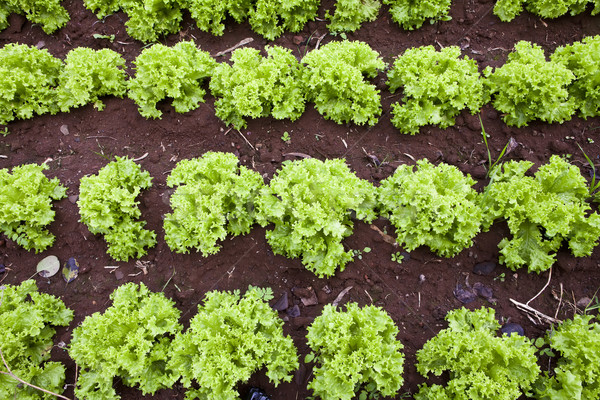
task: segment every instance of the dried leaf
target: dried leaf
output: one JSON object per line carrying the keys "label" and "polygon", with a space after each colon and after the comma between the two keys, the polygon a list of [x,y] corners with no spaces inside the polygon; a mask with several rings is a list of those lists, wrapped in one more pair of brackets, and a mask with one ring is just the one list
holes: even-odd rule
{"label": "dried leaf", "polygon": [[39,275],[43,278],[48,278],[56,274],[60,268],[60,262],[56,256],[51,255],[46,257],[39,262],[36,269]]}
{"label": "dried leaf", "polygon": [[72,282],[75,278],[77,278],[79,270],[79,265],[75,258],[72,257],[68,259],[68,260],[65,264],[62,270],[62,273],[65,280],[68,283]]}

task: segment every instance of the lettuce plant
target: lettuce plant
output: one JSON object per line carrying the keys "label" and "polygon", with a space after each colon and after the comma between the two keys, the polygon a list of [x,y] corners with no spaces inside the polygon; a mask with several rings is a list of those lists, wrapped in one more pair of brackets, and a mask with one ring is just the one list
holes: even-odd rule
{"label": "lettuce plant", "polygon": [[313,159],[304,159],[297,161],[285,161],[268,186],[264,188],[257,202],[258,208],[257,221],[265,227],[268,223],[274,223],[274,228],[265,234],[275,254],[281,254],[291,257],[301,257],[305,267],[320,277],[333,275],[337,269],[343,270],[346,264],[353,259],[352,250],[345,251],[342,240],[352,234],[353,218],[370,222],[375,218],[376,191],[372,184],[357,177],[350,170],[343,159],[331,159],[324,161]]}
{"label": "lettuce plant", "polygon": [[151,177],[147,171],[142,171],[139,165],[126,157],[116,157],[116,160],[108,164],[99,171],[97,175],[82,177],[80,183],[80,192],[78,204],[81,216],[81,220],[93,234],[102,234],[108,244],[108,254],[116,260],[127,261],[133,257],[138,258],[146,254],[146,247],[153,247],[156,243],[156,234],[143,228],[147,222],[137,220],[141,214],[136,199],[142,190],[151,187]]}
{"label": "lettuce plant", "polygon": [[522,12],[524,6],[529,11],[543,18],[557,18],[566,14],[575,15],[585,11],[586,7],[592,0],[505,0],[498,0],[494,7],[494,14],[498,16],[503,22],[509,22]]}
{"label": "lettuce plant", "polygon": [[215,69],[210,82],[211,93],[216,97],[215,108],[216,115],[227,124],[231,124],[236,128],[240,129],[246,126],[245,117],[257,118],[261,117],[272,116],[277,119],[285,119],[296,120],[301,116],[305,108],[305,92],[302,80],[303,68],[293,55],[291,50],[276,46],[272,47],[266,46],[267,57],[261,56],[258,49],[247,47],[241,48],[234,51],[231,58],[233,64],[220,63]]}
{"label": "lettuce plant", "polygon": [[378,190],[378,197],[381,215],[388,218],[396,230],[397,242],[410,251],[424,244],[440,256],[450,257],[471,246],[473,237],[480,231],[482,213],[478,203],[478,196],[472,187],[476,183],[470,176],[466,176],[454,166],[442,163],[436,167],[426,160],[419,160],[416,169],[408,165],[400,165],[393,175],[384,180]]}
{"label": "lettuce plant", "polygon": [[328,10],[325,17],[331,21],[327,26],[330,31],[335,33],[340,32],[352,32],[358,30],[364,22],[374,21],[377,17],[382,3],[378,0],[337,0],[335,4],[335,11],[332,16]]}
{"label": "lettuce plant", "polygon": [[177,33],[180,29],[180,23],[182,19],[182,10],[187,4],[187,0],[84,0],[84,5],[101,19],[116,12],[120,9],[124,11],[130,19],[126,23],[128,34],[135,39],[148,43],[157,41],[159,37],[172,33]]}
{"label": "lettuce plant", "polygon": [[[59,298],[38,291],[34,280],[25,280],[18,286],[6,285],[0,286],[0,331],[2,335],[0,342],[0,349],[6,363],[14,375],[27,382],[55,393],[60,393],[64,392],[65,368],[61,362],[49,361],[55,332],[54,326],[68,326],[73,318],[73,311],[67,308]],[[48,400],[56,398],[29,386],[24,386],[18,381],[8,375],[4,363],[0,363],[0,398],[29,400],[44,399]]]}
{"label": "lettuce plant", "polygon": [[550,347],[561,355],[552,374],[545,373],[538,381],[535,388],[535,398],[541,400],[570,400],[575,399],[580,400],[600,398],[600,324],[592,321],[593,317],[589,315],[575,315],[572,320],[567,320],[562,323],[553,331],[549,335]]}
{"label": "lettuce plant", "polygon": [[49,179],[41,172],[49,168],[46,164],[38,165],[34,163],[14,167],[11,174],[7,169],[0,169],[0,222],[0,230],[9,238],[27,250],[34,250],[40,252],[51,246],[56,238],[45,227],[54,220],[55,212],[52,208],[52,200],[59,200],[65,197],[66,187],[62,186],[57,178]]}
{"label": "lettuce plant", "polygon": [[156,108],[158,102],[168,97],[173,99],[172,104],[177,112],[184,113],[196,109],[203,100],[206,92],[202,87],[203,80],[211,76],[217,63],[208,53],[197,48],[193,41],[182,41],[172,47],[156,44],[144,50],[134,61],[136,72],[135,77],[128,81],[129,87],[129,97],[137,103],[141,115],[147,118],[160,118],[163,113]]}
{"label": "lettuce plant", "polygon": [[377,52],[371,49],[369,45],[363,42],[345,40],[340,42],[331,42],[316,50],[309,52],[301,61],[308,66],[304,75],[304,81],[307,89],[307,100],[314,102],[318,112],[339,124],[350,122],[361,124],[375,125],[381,112],[379,90],[373,85],[365,81],[365,76],[372,78],[386,65]]}
{"label": "lettuce plant", "polygon": [[45,33],[50,34],[66,25],[70,18],[66,9],[60,5],[61,0],[2,0],[0,3],[0,31],[4,29],[8,26],[8,16],[12,13],[17,13],[25,16],[30,21],[41,26]]}
{"label": "lettuce plant", "polygon": [[224,22],[228,15],[239,23],[243,22],[247,17],[253,0],[188,0],[188,8],[192,17],[200,30],[212,33],[213,35],[222,36],[224,31]]}
{"label": "lettuce plant", "polygon": [[58,99],[61,111],[65,112],[72,108],[81,106],[91,103],[99,110],[104,110],[104,104],[98,97],[111,95],[122,97],[126,91],[126,74],[124,70],[125,62],[121,55],[110,49],[95,50],[83,47],[72,49],[66,56],[64,68],[61,72],[59,80],[59,92]]}
{"label": "lettuce plant", "polygon": [[493,71],[489,66],[484,71],[485,83],[493,97],[493,106],[504,114],[503,119],[505,123],[519,127],[527,126],[528,122],[537,119],[547,122],[563,122],[570,119],[576,108],[575,99],[569,97],[568,87],[575,78],[574,74],[563,65],[554,61],[546,61],[543,49],[539,46],[525,41],[520,41],[515,46],[515,51],[508,55],[508,62]]}
{"label": "lettuce plant", "polygon": [[390,6],[390,11],[393,20],[406,30],[412,30],[420,28],[428,19],[432,23],[439,21],[447,21],[451,19],[449,12],[451,4],[451,0],[383,0],[383,3]]}
{"label": "lettuce plant", "polygon": [[[240,399],[235,387],[239,382],[247,382],[254,372],[264,369],[269,380],[277,386],[281,381],[291,382],[292,372],[299,366],[295,347],[291,338],[283,335],[282,321],[268,303],[273,297],[271,288],[259,289],[251,286],[241,298],[239,291],[229,292],[213,291],[206,294],[203,305],[198,305],[198,313],[191,319],[189,329],[184,333],[178,334],[172,343],[168,368],[180,372],[182,385],[187,388],[186,399]],[[199,388],[191,388],[195,380]]]}
{"label": "lettuce plant", "polygon": [[414,396],[415,400],[444,399],[466,400],[473,399],[516,400],[524,394],[528,394],[540,372],[535,353],[536,349],[528,338],[515,334],[498,337],[497,332],[500,326],[495,318],[493,309],[487,308],[471,311],[463,307],[449,312],[446,317],[449,327],[441,331],[417,352],[417,371],[426,377],[431,372],[437,377],[449,371],[449,380],[446,386],[422,384],[418,393]]}
{"label": "lettuce plant", "polygon": [[269,40],[273,40],[280,36],[284,31],[299,32],[309,20],[313,20],[317,16],[317,12],[320,0],[257,0],[253,6],[249,9],[249,23],[253,31]]}
{"label": "lettuce plant", "polygon": [[281,35],[285,31],[299,32],[308,21],[316,18],[319,1],[314,0],[212,0],[189,0],[189,10],[199,29],[221,36],[224,30],[224,21],[229,14],[237,22],[241,24],[246,18],[254,31],[269,40],[273,40]]}
{"label": "lettuce plant", "polygon": [[170,199],[173,212],[164,216],[165,240],[171,249],[177,252],[187,252],[193,247],[202,252],[203,256],[217,253],[220,248],[216,241],[224,240],[227,234],[236,235],[248,233],[255,220],[255,211],[254,204],[260,190],[264,185],[261,175],[240,165],[236,156],[230,153],[207,152],[200,158],[180,161],[167,179],[167,185],[171,187],[178,186]]}
{"label": "lettuce plant", "polygon": [[63,66],[62,61],[54,57],[46,50],[27,45],[10,43],[0,49],[0,92],[0,124],[5,124],[15,119],[30,119],[34,114],[55,113],[60,110],[56,102],[55,90],[58,83],[59,76]]}
{"label": "lettuce plant", "polygon": [[348,303],[345,311],[337,311],[334,306],[328,304],[308,328],[307,338],[311,353],[307,356],[307,360],[315,360],[318,365],[313,370],[314,379],[308,384],[308,388],[313,390],[314,394],[324,400],[351,400],[360,392],[362,398],[377,398],[381,395],[386,396],[394,396],[403,384],[403,365],[404,359],[402,343],[396,339],[399,330],[389,315],[379,307],[369,305],[361,308],[355,303]]}
{"label": "lettuce plant", "polygon": [[180,314],[173,301],[165,297],[163,293],[153,293],[143,284],[127,283],[117,288],[109,297],[114,303],[103,313],[95,313],[85,318],[81,325],[74,329],[68,352],[80,368],[75,394],[79,399],[100,400],[121,399],[112,386],[115,378],[120,378],[124,384],[131,387],[138,386],[144,394],[153,393],[160,389],[171,387],[177,379],[179,371],[169,369],[171,338],[183,330],[178,321]]}
{"label": "lettuce plant", "polygon": [[529,272],[541,272],[550,268],[555,260],[555,253],[565,240],[575,257],[590,256],[600,236],[600,215],[591,211],[590,205],[586,202],[590,197],[585,179],[577,168],[555,154],[548,164],[541,166],[533,177],[525,175],[533,164],[526,161],[511,161],[497,166],[490,171],[491,181],[480,198],[483,211],[483,227],[486,231],[496,219],[502,218],[506,220],[512,237],[503,239],[499,244],[501,256],[499,260],[513,270],[527,265]]}
{"label": "lettuce plant", "polygon": [[575,79],[572,84],[568,87],[570,97],[574,99],[579,112],[579,116],[584,118],[598,116],[600,115],[600,34],[592,37],[585,37],[582,41],[557,48],[551,57],[552,61],[562,64],[575,74]]}
{"label": "lettuce plant", "polygon": [[416,134],[421,126],[431,124],[446,128],[456,123],[454,117],[467,107],[473,114],[480,110],[484,102],[484,87],[475,61],[467,57],[460,58],[460,48],[455,46],[447,47],[438,52],[433,46],[425,46],[406,50],[394,63],[392,68],[388,73],[388,84],[392,93],[402,87],[403,93],[403,104],[398,103],[392,104],[392,124],[403,133]]}

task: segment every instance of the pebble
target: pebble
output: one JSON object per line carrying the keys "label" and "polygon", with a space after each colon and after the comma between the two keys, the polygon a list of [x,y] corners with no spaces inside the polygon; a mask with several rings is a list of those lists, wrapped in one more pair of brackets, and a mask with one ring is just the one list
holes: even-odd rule
{"label": "pebble", "polygon": [[289,306],[288,298],[288,294],[286,290],[282,295],[272,306],[273,309],[277,311],[282,311],[286,310]]}
{"label": "pebble", "polygon": [[476,264],[473,268],[473,273],[486,276],[491,274],[494,270],[496,266],[496,263],[489,261],[485,261],[487,262],[483,262]]}
{"label": "pebble", "polygon": [[514,323],[508,323],[504,325],[503,325],[501,329],[501,332],[510,336],[513,332],[521,336],[524,336],[524,330],[522,326],[518,324]]}
{"label": "pebble", "polygon": [[587,307],[592,303],[592,299],[591,299],[587,297],[582,297],[584,298],[580,298],[576,303],[577,306],[582,308],[586,308]]}
{"label": "pebble", "polygon": [[118,280],[120,280],[124,278],[124,273],[118,270],[116,270],[115,273],[115,278]]}
{"label": "pebble", "polygon": [[72,204],[76,204],[76,203],[78,199],[78,195],[70,195],[69,197],[68,195],[68,199]]}
{"label": "pebble", "polygon": [[294,318],[299,317],[300,315],[300,310],[298,305],[295,305],[290,308],[288,308],[286,312],[289,317]]}

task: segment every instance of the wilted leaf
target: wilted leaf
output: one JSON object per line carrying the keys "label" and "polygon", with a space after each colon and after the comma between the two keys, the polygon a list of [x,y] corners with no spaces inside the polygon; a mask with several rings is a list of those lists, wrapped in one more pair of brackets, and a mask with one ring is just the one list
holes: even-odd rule
{"label": "wilted leaf", "polygon": [[46,257],[39,262],[36,269],[39,275],[44,278],[48,278],[56,274],[60,268],[60,262],[56,256],[51,255]]}
{"label": "wilted leaf", "polygon": [[68,260],[63,268],[62,273],[64,278],[67,283],[71,282],[78,276],[79,266],[75,258],[72,257],[68,259]]}

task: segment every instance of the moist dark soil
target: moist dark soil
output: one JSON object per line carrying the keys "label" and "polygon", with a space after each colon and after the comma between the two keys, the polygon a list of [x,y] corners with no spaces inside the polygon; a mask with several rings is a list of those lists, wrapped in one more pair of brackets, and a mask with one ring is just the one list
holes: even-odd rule
{"label": "moist dark soil", "polygon": [[[404,384],[397,398],[415,391],[425,380],[415,370],[415,352],[445,326],[444,314],[463,305],[453,294],[457,285],[481,283],[492,288],[495,305],[480,297],[466,307],[493,306],[499,319],[520,324],[531,339],[543,335],[549,324],[529,318],[510,302],[510,298],[525,304],[548,283],[549,273],[529,274],[524,270],[514,272],[498,264],[489,275],[474,275],[473,266],[483,262],[498,263],[498,242],[509,234],[505,224],[499,223],[476,237],[474,245],[454,258],[440,258],[425,248],[414,250],[401,264],[391,260],[391,254],[401,250],[384,241],[382,236],[367,224],[357,223],[353,235],[344,242],[349,249],[372,248],[330,279],[320,279],[302,267],[300,261],[274,255],[265,239],[265,229],[255,227],[249,235],[226,240],[219,254],[205,258],[198,254],[177,255],[170,250],[163,239],[162,216],[170,211],[166,178],[179,160],[201,156],[208,151],[234,152],[243,164],[263,174],[267,182],[284,160],[296,158],[290,153],[302,153],[319,159],[344,158],[357,175],[376,184],[393,173],[396,166],[423,158],[451,164],[476,178],[479,189],[486,184],[485,168],[488,158],[477,115],[461,114],[453,128],[424,127],[417,136],[402,135],[390,124],[390,105],[402,97],[387,90],[383,72],[373,82],[381,89],[383,114],[375,127],[339,125],[322,117],[310,105],[299,120],[292,122],[267,118],[250,121],[247,130],[231,130],[215,116],[212,96],[195,111],[179,115],[167,102],[160,104],[163,119],[147,120],[139,115],[136,105],[129,99],[107,98],[105,111],[99,112],[90,105],[65,113],[9,123],[10,136],[0,139],[0,168],[47,161],[50,168],[46,175],[59,178],[71,196],[53,204],[57,215],[49,230],[57,236],[54,246],[40,254],[25,251],[6,238],[0,239],[0,261],[9,268],[0,278],[3,284],[17,284],[33,276],[41,290],[58,296],[76,313],[70,328],[59,329],[56,341],[69,343],[72,330],[88,315],[108,308],[110,292],[126,282],[141,282],[175,300],[185,323],[193,316],[206,291],[244,289],[251,285],[272,287],[276,299],[287,292],[291,306],[298,303],[301,315],[293,318],[281,311],[285,332],[293,337],[302,361],[308,350],[305,339],[307,325],[345,288],[352,287],[343,300],[382,306],[396,322],[406,356]],[[408,48],[425,45],[442,46],[458,45],[482,67],[502,65],[516,42],[525,39],[539,44],[549,53],[557,47],[600,33],[600,16],[591,17],[590,12],[546,21],[526,12],[507,24],[492,14],[493,1],[454,1],[451,8],[452,20],[426,25],[416,31],[404,31],[392,21],[385,5],[378,19],[346,37],[367,42],[389,62]],[[80,223],[76,200],[81,176],[97,173],[114,155],[140,159],[139,164],[153,176],[153,187],[140,195],[141,216],[158,235],[158,243],[141,261],[149,263],[148,274],[143,274],[134,262],[115,262],[106,253],[106,243]],[[589,170],[578,143],[593,160],[598,159],[600,118],[584,120],[576,117],[563,124],[532,123],[524,128],[507,127],[500,114],[488,105],[480,111],[494,159],[512,136],[520,145],[505,159],[528,160],[540,166],[554,154],[567,155],[587,175]],[[54,35],[49,35],[20,16],[11,15],[9,28],[0,33],[0,45],[16,42],[42,46],[61,59],[74,47],[111,48],[124,56],[129,66],[144,46],[125,34],[126,15],[120,12],[100,22],[79,0],[64,1],[72,20]],[[592,298],[600,286],[599,249],[591,257],[575,258],[565,249],[560,249],[548,287],[529,305],[545,314],[562,319],[572,317],[575,303],[583,297]],[[249,45],[262,49],[268,42],[251,31],[249,25],[228,21],[222,38],[199,31],[187,14],[180,33],[166,37],[162,42],[171,46],[180,40],[192,40],[213,55],[247,38],[255,39]],[[339,39],[329,34],[322,18],[334,1],[324,1],[319,11],[320,20],[308,23],[301,33],[287,33],[272,43],[292,48],[298,59],[317,44]],[[262,387],[274,399],[303,399],[311,394],[306,387],[311,377],[311,365],[302,365],[292,381],[274,388],[261,371],[239,389],[243,395],[251,384]],[[80,276],[68,285],[59,274],[46,280],[34,274],[36,265],[43,257],[54,254],[63,262],[74,256],[81,266]],[[123,399],[184,399],[184,390],[180,386],[148,396],[115,382]],[[54,348],[52,358],[67,364],[67,383],[73,384],[77,368],[64,350]],[[319,305],[303,306],[293,290],[310,287],[315,289]],[[373,224],[380,229],[394,232],[388,221],[380,219]],[[374,155],[385,163],[377,168],[366,154]],[[115,41],[94,38],[92,34],[115,35]],[[280,139],[286,130],[292,138],[289,144]],[[60,130],[62,125],[69,127],[67,136]],[[74,397],[70,386],[64,394]],[[117,272],[105,266],[118,266]],[[228,54],[218,61],[228,61]]]}

